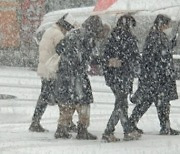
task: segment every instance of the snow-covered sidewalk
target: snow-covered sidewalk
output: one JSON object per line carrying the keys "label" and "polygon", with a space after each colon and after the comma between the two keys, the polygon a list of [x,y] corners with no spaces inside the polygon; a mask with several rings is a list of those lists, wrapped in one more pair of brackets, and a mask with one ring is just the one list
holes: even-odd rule
{"label": "snow-covered sidewalk", "polygon": [[[46,133],[33,133],[28,131],[35,105],[40,92],[40,79],[36,74],[36,72],[24,68],[0,67],[0,94],[6,94],[16,96],[16,99],[11,99],[7,100],[3,99],[0,100],[0,154],[53,154],[126,154],[180,154],[180,136],[160,136],[158,133],[160,128],[156,110],[153,105],[139,122],[138,127],[143,129],[145,133],[140,140],[127,142],[123,141],[123,132],[120,122],[116,128],[116,136],[121,138],[121,141],[117,143],[105,143],[101,141],[101,136],[104,130],[109,117],[113,109],[114,97],[110,89],[105,84],[103,77],[90,77],[94,96],[95,103],[91,107],[91,123],[89,129],[90,131],[98,136],[98,141],[80,141],[75,139],[76,134],[73,134],[73,138],[68,140],[58,139],[54,139],[54,132],[55,132],[59,115],[57,106],[48,106],[42,120],[42,125],[50,131]],[[172,101],[171,114],[171,124],[173,128],[180,129],[180,100]],[[130,114],[134,105],[129,102],[129,114]],[[177,81],[178,92],[180,93],[180,81]],[[77,123],[77,113],[74,117],[74,122]],[[136,81],[134,85],[136,86]]]}

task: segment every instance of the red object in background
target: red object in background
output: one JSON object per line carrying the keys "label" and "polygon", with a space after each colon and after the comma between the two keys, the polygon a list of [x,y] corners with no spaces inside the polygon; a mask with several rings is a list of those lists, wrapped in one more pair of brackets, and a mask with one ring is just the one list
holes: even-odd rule
{"label": "red object in background", "polygon": [[33,38],[34,35],[36,30],[40,24],[43,16],[45,13],[44,4],[45,6],[45,0],[24,0],[21,4],[22,17],[21,28],[22,32],[21,33],[21,38],[24,42],[28,42],[26,43],[32,42]]}
{"label": "red object in background", "polygon": [[118,0],[99,0],[96,4],[96,5],[93,11],[102,11],[107,9],[108,8]]}

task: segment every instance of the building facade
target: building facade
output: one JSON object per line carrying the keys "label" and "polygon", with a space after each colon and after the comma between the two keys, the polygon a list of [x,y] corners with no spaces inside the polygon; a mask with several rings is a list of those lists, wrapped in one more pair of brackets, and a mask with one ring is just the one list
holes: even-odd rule
{"label": "building facade", "polygon": [[95,0],[0,0],[0,65],[34,67],[36,67],[38,62],[38,47],[35,42],[33,38],[35,34],[36,28],[40,25],[42,18],[44,14],[49,12],[62,9],[87,6],[94,5]]}
{"label": "building facade", "polygon": [[19,26],[17,11],[16,11],[18,7],[18,2],[17,4],[16,0],[3,0],[1,1],[0,2],[0,47],[1,49],[4,48],[14,47],[15,48],[19,47],[20,43],[20,24]]}

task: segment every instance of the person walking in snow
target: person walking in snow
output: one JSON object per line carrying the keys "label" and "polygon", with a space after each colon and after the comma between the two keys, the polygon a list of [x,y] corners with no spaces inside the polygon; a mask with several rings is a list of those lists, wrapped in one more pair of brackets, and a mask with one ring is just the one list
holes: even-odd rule
{"label": "person walking in snow", "polygon": [[[139,66],[140,57],[139,50],[137,44],[137,38],[132,34],[131,29],[131,28],[136,26],[136,22],[134,18],[132,16],[128,15],[123,15],[118,19],[116,27],[113,29],[105,47],[104,54],[104,61],[103,72],[105,79],[106,83],[111,89],[115,96],[115,100],[114,109],[107,124],[106,128],[102,136],[102,139],[108,142],[115,142],[120,140],[114,136],[115,127],[117,124],[120,119],[123,128],[124,130],[124,124],[128,119],[128,94],[130,94],[132,90],[133,80],[135,76],[135,66]],[[141,136],[136,132],[134,132],[136,139]]]}
{"label": "person walking in snow", "polygon": [[72,111],[76,110],[78,114],[78,130],[76,138],[78,139],[91,140],[96,140],[97,138],[96,136],[88,132],[87,128],[89,127],[90,119],[90,104],[93,103],[93,98],[92,91],[90,83],[87,72],[88,68],[91,58],[92,51],[95,45],[94,41],[98,34],[102,31],[103,27],[102,21],[99,16],[90,16],[82,25],[82,27],[74,30],[67,34],[67,35],[57,46],[56,52],[61,56],[57,78],[56,88],[56,98],[59,104],[60,115],[58,124],[57,129],[55,133],[55,138],[71,138],[71,135],[68,133],[67,128],[72,118]]}
{"label": "person walking in snow", "polygon": [[135,108],[134,108],[131,116],[126,124],[126,133],[131,132],[140,119],[150,107],[153,102],[156,107],[160,124],[161,129],[160,130],[160,135],[179,135],[180,133],[179,131],[175,130],[170,127],[170,121],[169,117],[170,111],[170,101],[173,100],[178,99],[178,96],[176,88],[176,74],[174,68],[172,53],[173,48],[176,44],[176,37],[170,41],[169,41],[167,36],[164,31],[168,29],[170,26],[171,19],[168,16],[159,14],[156,18],[153,26],[150,30],[149,34],[146,39],[143,51],[141,67],[141,71],[139,79],[138,89],[137,90],[131,99],[132,102],[136,104]]}
{"label": "person walking in snow", "polygon": [[[57,104],[56,103],[54,99],[54,89],[56,77],[56,71],[58,67],[59,59],[60,58],[56,53],[55,48],[61,39],[62,40],[67,32],[74,28],[75,20],[72,20],[72,16],[70,14],[66,14],[48,29],[47,29],[43,35],[39,45],[39,58],[38,71],[37,69],[38,74],[41,78],[41,83],[42,81],[41,88],[41,92],[36,105],[34,113],[32,118],[32,122],[29,128],[30,131],[35,132],[41,132],[48,131],[42,127],[40,123],[40,121],[46,109],[48,104],[51,105]],[[71,122],[70,126],[69,124],[70,129],[73,129],[77,126]]]}

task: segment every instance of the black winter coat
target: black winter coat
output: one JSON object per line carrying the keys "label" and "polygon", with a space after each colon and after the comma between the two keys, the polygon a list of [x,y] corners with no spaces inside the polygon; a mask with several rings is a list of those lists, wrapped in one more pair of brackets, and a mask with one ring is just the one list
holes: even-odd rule
{"label": "black winter coat", "polygon": [[86,33],[85,33],[84,29],[79,29],[71,32],[58,44],[56,48],[56,52],[61,56],[60,61],[56,84],[56,97],[59,103],[67,103],[74,104],[72,103],[88,104],[93,102],[93,100],[92,91],[89,79],[87,73],[87,69],[89,64],[93,46],[93,40],[90,34]]}
{"label": "black winter coat", "polygon": [[139,99],[144,102],[145,101],[149,101],[154,102],[158,100],[168,101],[173,100],[178,98],[176,87],[176,74],[174,69],[173,58],[171,52],[173,46],[172,42],[169,41],[165,33],[162,32],[154,28],[152,28],[149,34],[146,39],[145,43],[142,57],[141,70],[139,81],[138,89],[132,99],[133,103],[138,103]]}
{"label": "black winter coat", "polygon": [[[135,75],[135,71],[139,64],[141,58],[140,57],[139,50],[137,44],[137,38],[133,35],[132,35],[131,31],[125,28],[121,27],[118,27],[114,28],[109,38],[105,47],[104,56],[104,62],[103,71],[107,85],[111,87],[118,87],[118,89],[126,93],[130,93],[132,91],[133,79]],[[108,67],[109,59],[111,59],[112,58],[117,58],[123,62],[121,67],[117,68],[112,67]]]}

